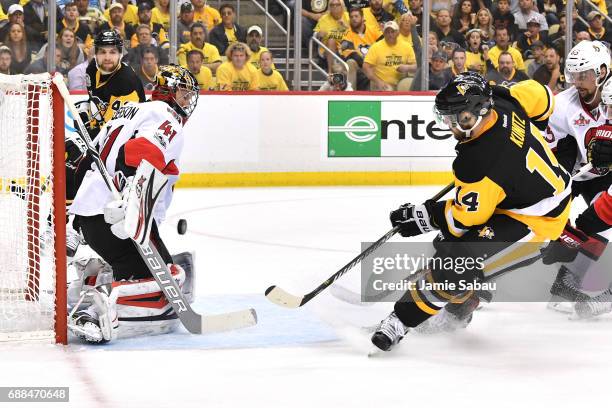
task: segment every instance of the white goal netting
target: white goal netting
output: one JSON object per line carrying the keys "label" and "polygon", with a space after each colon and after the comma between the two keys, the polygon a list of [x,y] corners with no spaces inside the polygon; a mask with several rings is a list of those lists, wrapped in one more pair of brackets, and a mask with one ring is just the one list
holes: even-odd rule
{"label": "white goal netting", "polygon": [[55,303],[55,283],[56,275],[54,246],[55,240],[53,209],[53,125],[51,89],[51,77],[47,74],[35,75],[0,75],[0,341],[51,338],[55,336],[54,325],[56,316]]}

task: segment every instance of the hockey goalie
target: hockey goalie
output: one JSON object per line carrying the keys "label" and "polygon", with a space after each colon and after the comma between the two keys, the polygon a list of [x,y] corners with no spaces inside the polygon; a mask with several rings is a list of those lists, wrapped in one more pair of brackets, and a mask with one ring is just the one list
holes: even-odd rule
{"label": "hockey goalie", "polygon": [[101,158],[121,196],[120,200],[114,199],[99,171],[93,166],[85,175],[70,209],[75,216],[75,223],[89,245],[100,257],[75,261],[78,279],[70,283],[68,291],[69,328],[72,333],[88,342],[101,343],[136,334],[151,334],[170,332],[177,324],[177,318],[147,266],[130,239],[140,242],[147,240],[156,248],[184,293],[189,291],[184,282],[191,281],[180,264],[189,263],[189,259],[174,260],[163,243],[158,230],[172,199],[173,187],[179,176],[179,161],[184,142],[183,126],[196,107],[199,91],[196,79],[185,69],[176,65],[160,66],[156,79],[156,86],[149,102],[124,104],[101,131],[96,145]]}

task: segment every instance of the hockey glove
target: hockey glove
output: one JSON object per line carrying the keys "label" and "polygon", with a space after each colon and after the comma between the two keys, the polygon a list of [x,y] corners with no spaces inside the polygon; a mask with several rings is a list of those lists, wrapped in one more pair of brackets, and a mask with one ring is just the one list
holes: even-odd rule
{"label": "hockey glove", "polygon": [[427,203],[415,206],[414,204],[407,203],[390,213],[390,219],[393,227],[399,226],[399,232],[401,236],[406,237],[414,236],[430,232],[437,229],[432,225],[427,205]]}
{"label": "hockey glove", "polygon": [[76,170],[86,154],[87,148],[84,142],[78,134],[73,134],[66,137],[65,142],[65,159],[66,167],[72,170]]}
{"label": "hockey glove", "polygon": [[[590,129],[587,134],[588,145],[587,150],[588,161],[597,169],[612,169],[612,125],[605,124],[593,129]],[[589,135],[592,138],[589,140]]]}
{"label": "hockey glove", "polygon": [[[611,228],[612,225],[610,225],[599,216],[595,210],[594,204],[591,204],[586,210],[577,217],[575,222],[577,227],[589,234],[599,233]],[[596,199],[598,200],[602,199],[602,196]]]}
{"label": "hockey glove", "polygon": [[557,240],[550,243],[546,248],[542,249],[543,257],[542,262],[547,265],[559,262],[570,262],[574,261],[579,252],[596,261],[604,251],[608,241],[604,238],[598,235],[590,236],[579,229],[572,226],[568,223],[561,235]]}

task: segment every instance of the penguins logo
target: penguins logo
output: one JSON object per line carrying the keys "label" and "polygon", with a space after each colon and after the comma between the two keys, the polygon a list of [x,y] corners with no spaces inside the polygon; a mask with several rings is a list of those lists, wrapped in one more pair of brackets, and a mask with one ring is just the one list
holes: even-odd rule
{"label": "penguins logo", "polygon": [[481,238],[485,238],[490,240],[494,238],[495,234],[492,228],[485,226],[485,227],[478,231],[478,236]]}

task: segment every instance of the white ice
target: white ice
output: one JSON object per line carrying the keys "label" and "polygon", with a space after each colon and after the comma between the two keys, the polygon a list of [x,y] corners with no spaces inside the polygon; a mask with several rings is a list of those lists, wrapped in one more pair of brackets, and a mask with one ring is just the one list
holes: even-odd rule
{"label": "white ice", "polygon": [[[80,407],[386,407],[439,407],[447,404],[457,407],[573,407],[608,402],[612,355],[612,315],[592,321],[569,321],[567,316],[548,311],[543,303],[493,303],[478,312],[469,328],[453,334],[425,335],[409,334],[395,351],[368,359],[368,335],[359,328],[376,322],[390,311],[391,304],[362,307],[342,303],[326,292],[299,311],[282,309],[265,300],[262,292],[273,283],[295,293],[306,293],[360,252],[360,241],[373,241],[389,230],[388,211],[407,201],[420,202],[441,188],[435,187],[291,188],[178,190],[162,233],[172,253],[195,249],[197,256],[197,301],[194,306],[199,312],[231,310],[255,306],[261,320],[257,327],[213,336],[193,336],[184,332],[148,338],[119,340],[113,344],[95,347],[74,342],[66,347],[50,345],[0,345],[0,386],[70,386],[70,403],[63,406]],[[346,275],[341,282],[351,288],[358,288],[359,268]],[[181,236],[176,233],[176,222],[181,218],[188,220],[188,234]],[[1,406],[26,407],[25,403]]]}

